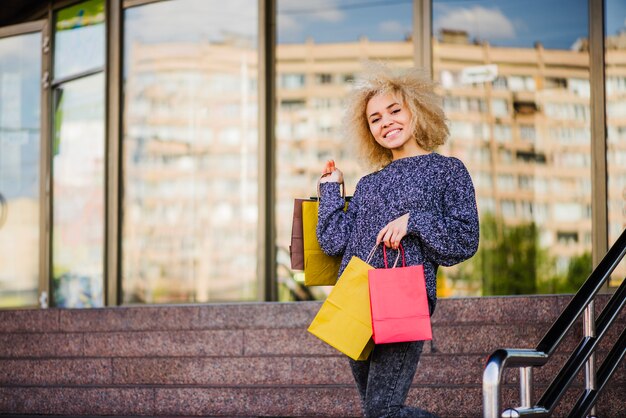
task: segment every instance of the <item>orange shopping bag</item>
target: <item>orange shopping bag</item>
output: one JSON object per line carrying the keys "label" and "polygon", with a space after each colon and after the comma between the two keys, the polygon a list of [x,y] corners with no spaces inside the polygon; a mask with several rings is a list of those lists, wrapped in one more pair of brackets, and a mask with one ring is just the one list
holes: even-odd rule
{"label": "orange shopping bag", "polygon": [[368,275],[373,339],[376,344],[398,342],[432,340],[432,334],[428,301],[425,284],[423,265],[406,267],[404,251],[400,244],[398,256],[402,254],[402,267],[395,267],[398,257],[392,268],[388,268],[386,248],[383,243],[383,251],[385,268],[368,270]]}

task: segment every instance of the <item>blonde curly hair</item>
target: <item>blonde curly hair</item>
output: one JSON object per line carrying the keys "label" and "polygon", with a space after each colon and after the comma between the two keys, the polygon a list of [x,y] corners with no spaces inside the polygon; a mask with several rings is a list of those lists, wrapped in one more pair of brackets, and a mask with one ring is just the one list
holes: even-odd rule
{"label": "blonde curly hair", "polygon": [[365,70],[354,83],[352,89],[347,98],[347,106],[344,126],[348,138],[356,141],[357,151],[361,160],[372,169],[378,169],[387,165],[392,161],[392,152],[378,144],[371,133],[366,115],[366,108],[369,101],[372,97],[383,94],[394,94],[408,109],[412,117],[410,131],[420,147],[427,151],[432,151],[437,147],[444,144],[449,134],[446,118],[442,108],[441,98],[434,91],[436,84],[422,70],[415,68],[400,70],[394,70],[384,64],[370,61],[364,63]]}

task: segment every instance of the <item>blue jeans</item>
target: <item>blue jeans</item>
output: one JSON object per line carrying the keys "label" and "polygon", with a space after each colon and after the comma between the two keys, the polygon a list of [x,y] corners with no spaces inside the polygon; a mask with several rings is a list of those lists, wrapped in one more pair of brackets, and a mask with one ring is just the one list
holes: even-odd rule
{"label": "blue jeans", "polygon": [[[423,348],[424,341],[381,344],[375,346],[369,358],[364,361],[349,360],[359,393],[364,414],[366,418],[419,417],[430,418],[437,418],[437,416],[419,408],[404,406]],[[435,302],[429,300],[429,309],[432,317],[435,307]]]}
{"label": "blue jeans", "polygon": [[362,408],[366,418],[416,417],[437,417],[422,409],[404,406],[405,401],[417,367],[423,346],[423,341],[376,345],[369,359],[364,361],[355,361],[350,359],[350,363],[360,396]]}

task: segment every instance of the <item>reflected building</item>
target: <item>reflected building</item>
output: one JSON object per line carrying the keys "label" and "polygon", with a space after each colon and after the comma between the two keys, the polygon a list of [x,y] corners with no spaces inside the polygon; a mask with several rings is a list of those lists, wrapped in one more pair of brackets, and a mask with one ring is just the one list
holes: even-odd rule
{"label": "reflected building", "polygon": [[[480,253],[466,264],[441,270],[442,296],[572,292],[574,287],[539,286],[485,292],[487,272],[495,282],[516,282],[492,260],[507,254],[507,233],[528,229],[530,281],[563,281],[577,265],[576,278],[585,278],[591,267],[592,227],[594,260],[601,258],[603,240],[613,244],[626,225],[626,34],[605,35],[606,112],[592,91],[599,87],[590,81],[589,43],[584,37],[597,22],[581,2],[555,2],[542,15],[553,27],[521,14],[538,32],[491,38],[493,43],[472,40],[480,34],[452,17],[451,11],[478,18],[481,10],[512,21],[518,12],[503,2],[502,9],[431,2],[432,14],[414,7],[417,3],[372,4],[328,10],[284,1],[276,2],[275,33],[270,37],[267,16],[240,4],[189,0],[110,3],[104,0],[29,2],[33,18],[13,15],[0,32],[0,197],[6,200],[0,213],[0,306],[34,306],[50,292],[52,306],[82,307],[120,304],[276,300],[285,295],[283,283],[294,284],[288,256],[294,198],[315,195],[317,178],[326,160],[333,157],[345,174],[348,195],[353,193],[358,179],[367,174],[355,159],[354,142],[343,134],[344,101],[365,60],[383,61],[397,67],[411,67],[425,58],[437,83],[450,124],[450,141],[437,152],[461,158],[473,177],[484,232],[494,235],[481,240]],[[591,148],[605,140],[591,137],[591,120],[600,123],[606,113],[607,172],[592,173]],[[592,213],[592,185],[604,185],[608,186],[608,215]],[[416,39],[421,22],[430,22],[437,32],[429,42]],[[119,9],[121,20],[105,19],[109,4]],[[274,85],[262,80],[268,70],[276,76]],[[578,8],[565,16],[559,10],[565,5]],[[475,265],[486,260],[492,263],[478,272]],[[545,30],[562,35],[557,42]],[[229,13],[214,14],[219,5]],[[626,275],[622,269],[613,287]],[[496,46],[495,42],[526,47]]]}
{"label": "reflected building", "polygon": [[[255,297],[255,249],[245,243],[256,236],[256,123],[256,96],[241,96],[242,83],[255,83],[256,53],[233,44],[191,46],[184,44],[154,45],[134,43],[127,75],[124,168],[128,180],[124,209],[123,273],[128,292],[127,302],[182,301]],[[533,48],[507,48],[469,42],[466,34],[452,30],[433,40],[433,69],[450,123],[451,139],[438,152],[462,159],[474,179],[480,216],[490,213],[506,225],[537,224],[540,244],[555,258],[557,272],[566,272],[570,259],[591,250],[591,187],[589,62],[584,42],[578,43],[579,50],[546,50],[539,43]],[[363,37],[358,42],[342,44],[286,44],[277,46],[277,246],[288,251],[294,197],[313,196],[320,168],[327,159],[336,158],[346,176],[349,194],[358,179],[365,174],[354,157],[353,143],[342,135],[343,100],[365,59],[386,61],[403,68],[413,65],[413,42],[373,42]],[[612,164],[609,173],[613,194],[623,193],[626,164]],[[610,88],[607,96],[619,102],[626,86],[616,71],[607,70]],[[609,100],[609,131],[619,133],[626,129],[617,109]],[[613,158],[622,158],[626,153],[624,140],[609,142]],[[220,240],[234,230],[242,232],[236,239]],[[452,289],[448,292],[473,293],[480,289]],[[614,59],[609,55],[607,66],[625,52],[617,51]],[[237,252],[240,262],[228,262],[229,257]],[[158,299],[159,288],[168,299]],[[618,199],[609,208],[619,210]]]}
{"label": "reflected building", "polygon": [[[617,35],[606,37],[606,67],[605,71],[606,83],[607,131],[607,164],[609,172],[608,177],[608,223],[609,241],[614,242],[626,227],[626,32],[622,32]],[[621,266],[621,278],[626,277],[626,266]]]}
{"label": "reflected building", "polygon": [[[544,49],[540,43],[533,48],[510,48],[471,43],[466,33],[459,31],[443,31],[439,39],[433,38],[433,76],[439,83],[444,107],[450,122],[450,140],[437,152],[459,158],[466,164],[474,180],[481,217],[490,214],[506,227],[534,224],[538,227],[538,246],[546,250],[554,265],[554,274],[566,274],[571,258],[590,253],[592,244],[591,225],[591,163],[589,57],[585,42],[579,42],[570,50]],[[387,61],[399,66],[412,66],[413,46],[411,42],[373,42],[363,39],[351,44],[316,44],[310,41],[303,45],[278,45],[277,50],[278,87],[277,92],[278,187],[277,210],[279,246],[288,246],[292,197],[313,195],[316,181],[325,160],[334,158],[347,176],[348,193],[354,190],[355,183],[363,174],[354,159],[349,140],[341,133],[342,101],[363,59]],[[624,193],[625,164],[609,164],[609,178],[614,178],[611,191],[616,197],[611,210],[620,210],[624,200],[617,193]],[[611,68],[617,67],[615,75],[626,70],[618,61],[626,56],[623,50],[607,57],[608,83],[618,83]],[[623,106],[623,98],[608,91],[609,131],[622,131],[611,104],[612,99]],[[624,158],[626,141],[610,141],[610,159]],[[480,294],[480,287],[450,289],[448,284],[447,294]],[[626,225],[616,224],[611,227],[614,240]],[[609,215],[609,219],[618,220],[622,217]]]}
{"label": "reflected building", "polygon": [[126,180],[123,209],[123,264],[124,299],[126,303],[168,303],[217,300],[256,300],[257,156],[256,94],[247,92],[256,92],[257,59],[255,50],[235,38],[220,44],[173,43],[153,45],[134,42],[129,49],[125,88],[125,106],[123,168]]}

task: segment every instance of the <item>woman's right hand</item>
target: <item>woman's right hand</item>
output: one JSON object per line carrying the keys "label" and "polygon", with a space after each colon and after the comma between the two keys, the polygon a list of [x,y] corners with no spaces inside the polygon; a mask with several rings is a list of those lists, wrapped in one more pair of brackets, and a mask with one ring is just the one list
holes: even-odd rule
{"label": "woman's right hand", "polygon": [[334,160],[328,160],[322,173],[322,176],[320,180],[320,184],[321,183],[331,182],[344,183],[343,174],[338,168],[336,168]]}

